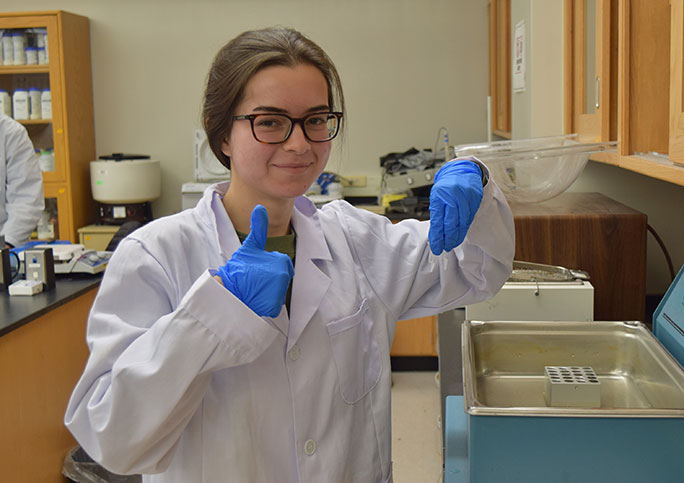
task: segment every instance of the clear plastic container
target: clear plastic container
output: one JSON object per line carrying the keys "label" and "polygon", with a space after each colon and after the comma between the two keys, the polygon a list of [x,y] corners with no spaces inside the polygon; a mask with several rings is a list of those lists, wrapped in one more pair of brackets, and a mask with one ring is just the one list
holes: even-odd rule
{"label": "clear plastic container", "polygon": [[463,145],[454,147],[455,157],[475,156],[486,164],[492,177],[504,193],[508,201],[531,203],[548,200],[564,192],[580,175],[587,163],[590,155],[597,152],[614,151],[618,142],[590,143],[578,143],[576,133],[567,136],[545,137],[477,144]]}

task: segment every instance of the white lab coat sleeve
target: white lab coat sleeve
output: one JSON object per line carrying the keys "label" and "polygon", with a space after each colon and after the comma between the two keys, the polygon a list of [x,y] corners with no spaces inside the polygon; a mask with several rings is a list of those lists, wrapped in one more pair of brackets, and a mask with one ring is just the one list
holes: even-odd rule
{"label": "white lab coat sleeve", "polygon": [[449,252],[436,256],[430,252],[428,238],[429,222],[410,219],[394,224],[383,217],[347,206],[343,220],[350,235],[349,239],[364,274],[376,294],[393,316],[399,320],[438,314],[450,309],[485,300],[496,294],[511,273],[515,246],[512,214],[503,194],[492,179],[484,187],[483,199],[463,243]]}
{"label": "white lab coat sleeve", "polygon": [[4,143],[6,170],[5,207],[7,219],[2,229],[2,234],[7,242],[14,246],[18,246],[28,241],[32,232],[36,227],[41,214],[44,209],[44,203],[42,177],[32,143],[25,128],[18,123],[5,123],[6,127]]}
{"label": "white lab coat sleeve", "polygon": [[252,362],[274,341],[278,331],[251,311],[205,271],[185,294],[179,294],[165,267],[136,240],[126,239],[118,247],[107,270],[89,317],[87,339],[91,354],[83,374],[74,390],[65,415],[65,424],[90,456],[111,471],[122,474],[162,472],[168,466],[183,430],[201,403],[213,371]]}

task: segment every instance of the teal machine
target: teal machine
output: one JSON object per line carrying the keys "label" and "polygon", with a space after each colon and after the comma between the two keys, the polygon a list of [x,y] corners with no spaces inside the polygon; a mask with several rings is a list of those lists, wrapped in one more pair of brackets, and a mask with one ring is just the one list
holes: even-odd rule
{"label": "teal machine", "polygon": [[684,368],[684,266],[654,313],[653,332],[639,322],[464,322],[462,329],[464,385],[464,396],[447,396],[445,415],[445,483],[643,483],[684,483]]}

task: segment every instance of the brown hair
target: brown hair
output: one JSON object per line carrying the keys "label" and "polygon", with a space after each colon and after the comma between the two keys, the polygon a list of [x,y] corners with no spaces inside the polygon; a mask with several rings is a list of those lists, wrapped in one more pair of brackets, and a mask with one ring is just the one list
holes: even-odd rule
{"label": "brown hair", "polygon": [[302,64],[309,64],[317,68],[325,77],[328,89],[328,103],[331,110],[344,112],[344,101],[340,78],[332,61],[319,46],[296,30],[284,28],[267,28],[244,32],[226,44],[217,54],[209,71],[205,93],[202,117],[209,144],[213,152],[223,165],[230,169],[230,159],[221,150],[223,141],[230,135],[236,108],[243,98],[245,87],[254,74],[266,67],[277,65],[292,67]]}

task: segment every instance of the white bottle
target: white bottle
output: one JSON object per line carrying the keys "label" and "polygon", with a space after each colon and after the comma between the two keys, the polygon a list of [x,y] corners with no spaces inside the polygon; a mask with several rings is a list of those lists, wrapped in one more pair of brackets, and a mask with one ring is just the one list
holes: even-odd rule
{"label": "white bottle", "polygon": [[45,54],[46,62],[44,63],[49,63],[49,57],[48,38],[47,29],[40,29],[41,33],[42,31],[42,36],[45,50]]}
{"label": "white bottle", "polygon": [[45,47],[39,47],[37,48],[38,56],[38,64],[44,65],[47,64],[47,60]]}
{"label": "white bottle", "polygon": [[12,102],[10,97],[7,91],[0,89],[0,113],[5,115],[11,117],[12,113]]}
{"label": "white bottle", "polygon": [[38,51],[36,47],[26,47],[25,52],[26,64],[29,65],[34,65],[38,64]]}
{"label": "white bottle", "polygon": [[51,98],[51,94],[50,89],[44,89],[41,94],[41,111],[42,119],[51,119],[52,117]]}
{"label": "white bottle", "polygon": [[45,37],[46,33],[45,29],[37,28],[33,30],[36,37],[36,47],[41,48],[41,47],[45,47]]}
{"label": "white bottle", "polygon": [[28,91],[25,89],[16,89],[13,95],[13,114],[14,119],[19,120],[25,120],[29,119],[29,100]]}
{"label": "white bottle", "polygon": [[16,31],[12,33],[13,52],[14,58],[14,65],[22,65],[26,64],[25,45],[25,38],[23,32]]}
{"label": "white bottle", "polygon": [[41,93],[40,89],[34,87],[29,89],[29,118],[32,120],[37,120],[42,118],[41,111]]}
{"label": "white bottle", "polygon": [[5,30],[2,37],[3,65],[13,65],[14,61],[13,48],[13,44],[11,35],[11,31]]}

